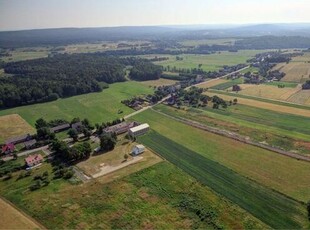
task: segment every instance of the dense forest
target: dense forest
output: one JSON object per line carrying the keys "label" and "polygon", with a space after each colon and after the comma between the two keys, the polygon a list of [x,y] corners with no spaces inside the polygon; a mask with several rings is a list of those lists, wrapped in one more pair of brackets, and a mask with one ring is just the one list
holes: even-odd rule
{"label": "dense forest", "polygon": [[125,66],[120,59],[110,57],[110,58],[91,55],[76,54],[78,55],[59,55],[49,58],[45,58],[11,63],[7,63],[4,67],[5,72],[14,75],[0,78],[0,107],[12,107],[35,103],[55,100],[59,97],[64,97],[93,92],[99,92],[104,88],[109,86],[106,83],[125,81],[124,74],[124,70]]}
{"label": "dense forest", "polygon": [[140,81],[151,80],[159,79],[162,73],[162,67],[160,66],[155,65],[149,61],[145,60],[141,61],[137,61],[136,63],[134,63],[129,75],[131,79]]}
{"label": "dense forest", "polygon": [[23,105],[50,101],[55,100],[60,97],[66,97],[93,92],[98,92],[107,87],[109,83],[125,81],[125,66],[133,66],[130,75],[134,80],[146,80],[159,78],[161,71],[161,67],[157,66],[146,60],[137,58],[126,58],[108,57],[102,54],[98,53],[96,54],[89,54],[57,55],[53,57],[8,63],[3,66],[5,73],[12,74],[12,76],[5,76],[0,78],[0,108],[5,108]]}

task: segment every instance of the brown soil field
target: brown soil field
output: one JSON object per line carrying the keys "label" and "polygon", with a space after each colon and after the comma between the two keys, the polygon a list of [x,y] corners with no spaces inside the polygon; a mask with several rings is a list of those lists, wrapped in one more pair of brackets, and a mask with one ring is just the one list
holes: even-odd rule
{"label": "brown soil field", "polygon": [[5,214],[0,219],[0,229],[41,229],[44,227],[38,223],[34,220],[18,210],[10,204],[0,198],[0,207],[1,213]]}
{"label": "brown soil field", "polygon": [[275,86],[267,85],[262,85],[244,84],[240,84],[241,89],[242,89],[239,93],[241,94],[253,96],[279,100],[286,100],[294,94],[301,90],[297,87],[295,88],[279,88]]}
{"label": "brown soil field", "polygon": [[24,119],[17,114],[14,114],[10,115],[0,116],[0,143],[4,142],[7,139],[12,137],[30,133],[31,135],[35,132],[34,128],[29,125]]}
{"label": "brown soil field", "polygon": [[295,94],[294,94],[290,97],[289,97],[287,101],[300,104],[309,105],[310,105],[310,90],[300,90],[300,91]]}
{"label": "brown soil field", "polygon": [[252,99],[248,99],[237,97],[227,95],[212,93],[214,92],[205,92],[204,94],[211,96],[216,95],[223,99],[228,101],[237,98],[238,102],[238,103],[246,105],[264,109],[291,114],[308,117],[310,117],[310,110],[306,110],[293,107],[286,106],[280,105],[275,104],[266,102],[259,101]]}

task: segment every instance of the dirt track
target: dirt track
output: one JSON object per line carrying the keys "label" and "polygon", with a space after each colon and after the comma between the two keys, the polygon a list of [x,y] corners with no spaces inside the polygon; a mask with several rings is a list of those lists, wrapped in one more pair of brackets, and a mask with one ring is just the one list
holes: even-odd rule
{"label": "dirt track", "polygon": [[1,219],[0,217],[0,229],[46,229],[42,225],[35,220],[16,208],[14,205],[7,201],[2,198],[0,198],[0,209],[2,214],[3,214]]}

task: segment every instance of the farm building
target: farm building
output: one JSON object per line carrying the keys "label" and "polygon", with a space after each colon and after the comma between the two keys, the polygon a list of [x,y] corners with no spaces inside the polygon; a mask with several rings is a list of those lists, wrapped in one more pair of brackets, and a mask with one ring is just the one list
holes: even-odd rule
{"label": "farm building", "polygon": [[145,123],[146,124],[142,124],[140,125],[129,129],[128,134],[132,137],[136,137],[144,134],[148,132],[150,127],[149,125]]}
{"label": "farm building", "polygon": [[21,136],[11,138],[5,141],[7,142],[4,143],[8,144],[13,143],[11,144],[16,144],[31,140],[32,138],[33,137],[29,134]]}
{"label": "farm building", "polygon": [[28,141],[27,141],[23,143],[24,147],[24,148],[29,149],[33,148],[37,142],[35,139],[33,139]]}
{"label": "farm building", "polygon": [[39,164],[43,162],[43,158],[41,154],[36,154],[38,155],[31,155],[26,158],[25,159],[25,163],[26,163],[28,167],[32,167]]}
{"label": "farm building", "polygon": [[55,133],[65,130],[66,130],[70,128],[70,124],[66,123],[61,125],[60,125],[50,128],[50,132]]}
{"label": "farm building", "polygon": [[13,144],[9,143],[11,144],[7,144],[3,146],[2,147],[2,152],[0,153],[4,154],[8,154],[14,152],[15,148],[14,144]]}
{"label": "farm building", "polygon": [[71,128],[77,131],[77,132],[81,132],[83,128],[83,126],[82,122],[75,122],[77,123],[73,123],[71,126]]}
{"label": "farm building", "polygon": [[124,133],[126,133],[129,129],[134,127],[138,125],[140,125],[136,122],[124,122],[117,124],[106,128],[102,131],[107,134],[112,133],[116,133],[118,135]]}
{"label": "farm building", "polygon": [[145,150],[145,146],[141,145],[136,145],[132,150],[132,154],[134,155],[138,155],[144,152]]}

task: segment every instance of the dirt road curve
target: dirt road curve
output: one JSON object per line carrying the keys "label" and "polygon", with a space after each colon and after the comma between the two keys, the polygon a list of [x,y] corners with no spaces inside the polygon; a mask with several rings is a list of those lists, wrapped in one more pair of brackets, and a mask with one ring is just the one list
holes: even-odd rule
{"label": "dirt road curve", "polygon": [[0,198],[0,209],[3,214],[2,218],[0,218],[0,229],[46,229],[46,228],[35,220],[16,208],[14,205],[7,201],[2,198]]}

